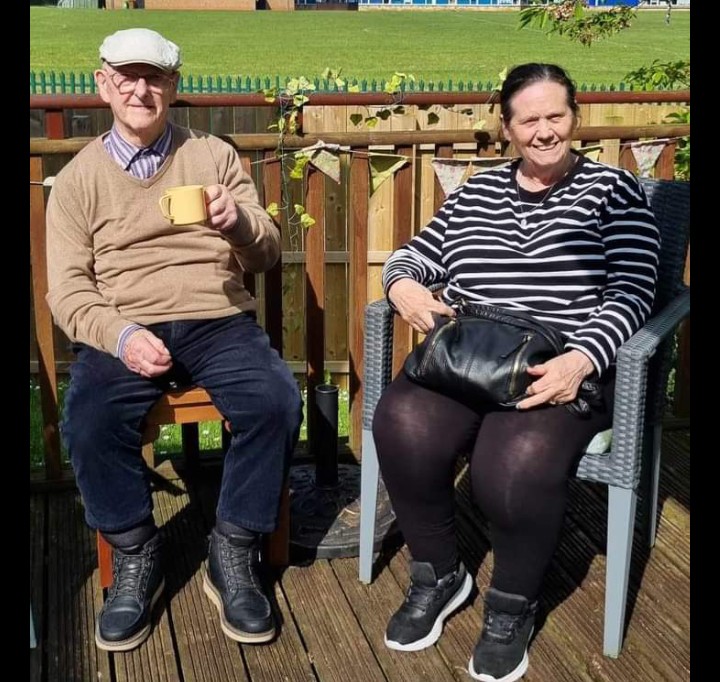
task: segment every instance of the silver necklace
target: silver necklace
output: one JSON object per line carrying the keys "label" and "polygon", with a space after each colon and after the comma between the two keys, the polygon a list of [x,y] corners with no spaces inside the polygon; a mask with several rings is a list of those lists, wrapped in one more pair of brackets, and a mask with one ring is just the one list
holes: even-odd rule
{"label": "silver necklace", "polygon": [[516,178],[516,195],[522,211],[520,223],[520,227],[524,230],[527,226],[527,217],[531,214],[534,209],[543,204],[558,183],[557,182],[550,186],[548,190],[537,204],[527,212],[525,209],[526,204],[521,200],[519,192],[519,184]]}

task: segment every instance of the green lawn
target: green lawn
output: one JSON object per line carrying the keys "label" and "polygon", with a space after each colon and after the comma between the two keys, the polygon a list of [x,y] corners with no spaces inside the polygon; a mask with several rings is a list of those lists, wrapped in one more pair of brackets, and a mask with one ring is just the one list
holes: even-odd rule
{"label": "green lawn", "polygon": [[627,72],[658,59],[662,61],[689,59],[690,33],[690,12],[674,11],[670,27],[664,24],[664,12],[643,11],[630,29],[587,48],[533,29],[517,30],[517,12],[457,11],[277,12],[115,11],[30,7],[30,69],[35,71],[90,72],[97,66],[98,46],[103,36],[121,28],[142,26],[158,30],[183,47],[185,75],[261,77],[320,76],[324,68],[341,69],[344,77],[360,79],[386,79],[398,70],[428,81],[496,82],[498,72],[509,65],[529,61],[544,61],[562,64],[579,84],[619,84]]}

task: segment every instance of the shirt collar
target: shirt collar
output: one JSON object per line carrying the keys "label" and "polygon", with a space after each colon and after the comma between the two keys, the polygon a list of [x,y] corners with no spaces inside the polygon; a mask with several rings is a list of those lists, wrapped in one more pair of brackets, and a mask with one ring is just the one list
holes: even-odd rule
{"label": "shirt collar", "polygon": [[150,151],[156,154],[160,157],[161,164],[169,154],[172,144],[172,128],[168,123],[164,131],[152,144],[147,147],[138,147],[126,141],[122,136],[114,124],[109,133],[104,140],[104,145],[110,154],[121,166],[124,170],[128,169],[133,160],[137,157],[139,153]]}

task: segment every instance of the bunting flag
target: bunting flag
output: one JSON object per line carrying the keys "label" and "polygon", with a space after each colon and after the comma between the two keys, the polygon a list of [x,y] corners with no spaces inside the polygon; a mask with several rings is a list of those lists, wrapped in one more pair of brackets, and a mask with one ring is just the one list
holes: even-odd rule
{"label": "bunting flag", "polygon": [[511,159],[507,157],[477,157],[461,159],[435,157],[431,161],[434,171],[446,196],[477,172],[481,172],[497,166],[506,164]]}
{"label": "bunting flag", "polygon": [[340,175],[340,158],[338,153],[324,149],[318,149],[310,155],[309,163],[316,168],[339,184],[341,180]]}
{"label": "bunting flag", "polygon": [[638,166],[638,170],[640,177],[652,177],[655,163],[666,145],[666,140],[656,140],[654,141],[647,141],[631,143],[630,146]]}
{"label": "bunting flag", "polygon": [[308,157],[308,162],[318,170],[335,181],[336,183],[340,184],[340,160],[339,155],[340,151],[348,151],[350,147],[342,147],[338,144],[329,144],[320,140],[314,144],[303,148],[296,153],[295,156],[301,154]]}
{"label": "bunting flag", "polygon": [[368,157],[371,179],[371,184],[370,193],[371,195],[382,185],[384,181],[390,177],[401,167],[408,162],[408,157],[384,154],[375,154],[369,153]]}
{"label": "bunting flag", "polygon": [[575,150],[581,154],[585,157],[593,161],[599,161],[600,154],[603,149],[603,145],[595,145],[586,147],[578,148]]}

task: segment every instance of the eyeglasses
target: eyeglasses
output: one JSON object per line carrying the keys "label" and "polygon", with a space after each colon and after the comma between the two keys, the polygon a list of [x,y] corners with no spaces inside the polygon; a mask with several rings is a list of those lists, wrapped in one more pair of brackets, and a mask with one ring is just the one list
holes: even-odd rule
{"label": "eyeglasses", "polygon": [[121,95],[127,95],[134,92],[140,79],[144,80],[149,91],[156,94],[161,94],[173,81],[172,77],[159,73],[140,74],[124,71],[126,72],[115,72],[109,73],[110,79],[115,87]]}

